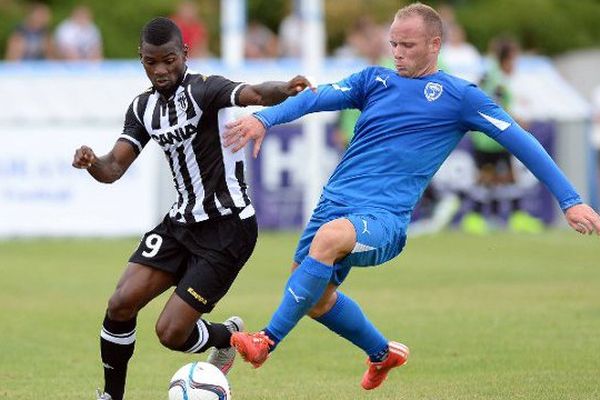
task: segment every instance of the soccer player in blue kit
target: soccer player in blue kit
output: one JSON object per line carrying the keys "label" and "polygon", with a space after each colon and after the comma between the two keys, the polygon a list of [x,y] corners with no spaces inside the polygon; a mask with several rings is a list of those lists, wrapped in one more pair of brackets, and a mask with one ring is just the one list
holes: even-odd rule
{"label": "soccer player in blue kit", "polygon": [[275,347],[306,314],[366,352],[369,366],[362,379],[361,386],[368,390],[379,387],[392,368],[403,365],[410,354],[406,345],[387,340],[366,317],[356,303],[337,289],[353,266],[372,266],[381,264],[399,255],[405,243],[407,227],[412,211],[431,178],[468,130],[482,131],[500,143],[523,162],[549,189],[558,201],[569,225],[582,234],[600,233],[600,216],[590,207],[584,204],[576,191],[539,143],[475,85],[437,70],[437,61],[442,39],[442,24],[438,13],[427,5],[415,3],[398,10],[388,33],[397,71],[375,66],[369,67],[337,83],[320,86],[316,93],[307,91],[276,106],[267,108],[229,124],[225,142],[235,151],[254,139],[254,157],[258,154],[266,130],[272,126],[294,120],[308,113],[354,108],[362,111],[349,147],[324,188],[321,198],[300,239],[294,259],[293,271],[285,287],[281,304],[264,330],[256,333],[242,332],[232,334],[231,342],[245,360],[259,368]]}

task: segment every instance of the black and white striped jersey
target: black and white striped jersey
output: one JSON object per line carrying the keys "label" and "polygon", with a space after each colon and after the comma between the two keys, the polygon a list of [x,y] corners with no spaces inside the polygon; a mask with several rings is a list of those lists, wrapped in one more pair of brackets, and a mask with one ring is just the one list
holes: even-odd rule
{"label": "black and white striped jersey", "polygon": [[229,149],[223,147],[221,135],[225,123],[231,120],[228,108],[239,104],[239,91],[245,84],[231,81],[221,76],[205,76],[188,70],[173,96],[167,100],[152,88],[135,98],[126,113],[124,128],[119,140],[127,140],[139,154],[152,137],[162,148],[171,169],[174,183],[179,197],[169,211],[170,217],[179,222],[188,223],[212,219],[239,212],[243,209],[244,214],[255,213],[251,206],[244,177],[244,151],[234,153]]}

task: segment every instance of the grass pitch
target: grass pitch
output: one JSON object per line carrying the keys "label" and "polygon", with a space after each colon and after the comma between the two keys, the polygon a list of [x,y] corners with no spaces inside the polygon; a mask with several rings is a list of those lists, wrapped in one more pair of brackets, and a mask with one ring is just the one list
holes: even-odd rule
{"label": "grass pitch", "polygon": [[[392,372],[383,387],[368,393],[358,386],[365,367],[365,354],[310,319],[304,319],[261,369],[256,370],[239,361],[229,376],[234,399],[338,399],[600,399],[600,240],[567,232],[551,232],[537,236],[498,234],[480,238],[454,233],[410,240],[402,256],[378,268],[354,269],[342,289],[358,301],[373,322],[391,339],[402,341],[412,349],[408,365]],[[103,382],[99,359],[98,336],[106,302],[137,239],[113,240],[33,240],[0,242],[0,399],[22,400],[27,399],[94,399],[94,389]],[[208,319],[221,320],[235,313],[242,316],[251,330],[262,328],[278,304],[298,234],[262,233],[257,250],[230,292]],[[130,364],[127,400],[165,399],[170,376],[185,363],[199,358],[171,352],[161,347],[154,334],[154,323],[167,297],[160,297],[142,311],[139,317],[136,353]]]}

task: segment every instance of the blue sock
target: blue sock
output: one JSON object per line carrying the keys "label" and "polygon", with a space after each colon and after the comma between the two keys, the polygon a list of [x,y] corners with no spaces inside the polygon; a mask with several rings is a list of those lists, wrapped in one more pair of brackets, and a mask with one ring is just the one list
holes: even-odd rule
{"label": "blue sock", "polygon": [[330,280],[333,270],[332,266],[322,263],[308,255],[290,277],[286,285],[281,303],[273,315],[270,322],[264,331],[276,344],[284,338],[293,328],[298,322],[316,303],[322,296]]}
{"label": "blue sock", "polygon": [[358,304],[349,297],[338,291],[336,303],[328,312],[315,320],[324,325],[331,330],[365,351],[365,352],[373,362],[379,362],[386,358],[388,353],[388,341],[366,317]]}

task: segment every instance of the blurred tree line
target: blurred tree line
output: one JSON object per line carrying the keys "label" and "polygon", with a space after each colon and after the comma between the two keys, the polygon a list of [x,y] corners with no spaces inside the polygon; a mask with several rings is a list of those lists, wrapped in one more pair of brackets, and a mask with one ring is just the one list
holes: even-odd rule
{"label": "blurred tree line", "polygon": [[[449,0],[443,1],[433,0],[425,2],[435,7],[443,3],[452,5],[455,9],[457,19],[466,29],[468,40],[484,53],[490,39],[499,34],[509,34],[520,39],[524,49],[550,55],[556,55],[573,49],[600,46],[600,0]],[[54,26],[67,17],[74,6],[83,2],[94,11],[95,21],[102,33],[104,44],[104,50],[106,58],[135,58],[140,29],[147,20],[158,15],[168,16],[173,12],[176,2],[172,0],[118,1],[96,0],[41,0],[52,8]],[[324,0],[327,25],[328,47],[330,51],[343,44],[347,29],[357,17],[367,14],[382,24],[389,24],[396,10],[411,1],[387,0]],[[247,5],[248,18],[261,21],[276,33],[280,22],[290,10],[291,0],[248,0]],[[5,53],[6,41],[10,33],[26,13],[28,0],[0,0],[0,55]],[[219,55],[220,0],[197,0],[202,18],[210,33],[210,49],[213,54]]]}

